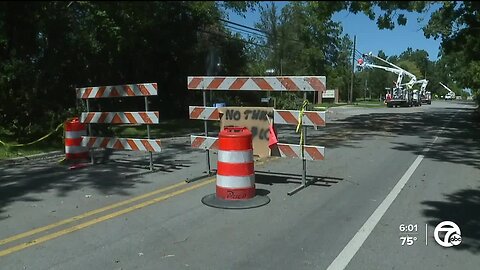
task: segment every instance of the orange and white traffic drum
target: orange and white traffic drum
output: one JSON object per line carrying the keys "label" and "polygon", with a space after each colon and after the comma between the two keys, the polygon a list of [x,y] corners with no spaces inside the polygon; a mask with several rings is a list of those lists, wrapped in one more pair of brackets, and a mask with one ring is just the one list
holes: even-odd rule
{"label": "orange and white traffic drum", "polygon": [[81,123],[77,117],[72,119],[65,122],[65,152],[66,156],[65,157],[67,160],[86,159],[89,157],[88,148],[81,146],[82,136],[86,136],[86,125]]}

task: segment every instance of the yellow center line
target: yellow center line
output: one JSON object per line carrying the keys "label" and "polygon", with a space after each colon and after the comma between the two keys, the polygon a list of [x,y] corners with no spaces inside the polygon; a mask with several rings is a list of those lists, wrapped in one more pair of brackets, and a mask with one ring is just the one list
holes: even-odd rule
{"label": "yellow center line", "polygon": [[185,182],[182,182],[163,188],[154,191],[120,202],[101,208],[86,212],[82,214],[54,223],[41,227],[22,233],[13,236],[5,239],[0,240],[0,245],[3,245],[13,241],[33,235],[63,225],[76,221],[80,220],[87,217],[125,205],[134,202],[157,194],[163,192],[179,187],[188,184]]}
{"label": "yellow center line", "polygon": [[129,207],[88,221],[44,236],[33,240],[32,241],[23,243],[4,250],[0,251],[0,257],[10,254],[41,243],[51,240],[69,233],[74,232],[93,225],[102,222],[119,216],[142,208],[165,200],[180,194],[193,190],[211,183],[217,180],[215,179],[211,179],[204,182],[179,190],[170,193]]}
{"label": "yellow center line", "polygon": [[[100,217],[84,223],[44,236],[30,242],[24,243],[2,251],[0,251],[0,257],[28,247],[60,236],[89,226],[94,224],[152,204],[200,187],[208,184],[214,182],[217,178],[211,178],[204,182],[163,196],[145,202],[105,216]],[[104,207],[90,211],[84,213],[64,220],[41,227],[22,233],[0,240],[0,246],[24,238],[67,224],[110,210],[138,201],[187,184],[186,182],[181,182],[176,184],[169,186],[120,202]],[[269,161],[259,160],[256,165],[261,165]]]}

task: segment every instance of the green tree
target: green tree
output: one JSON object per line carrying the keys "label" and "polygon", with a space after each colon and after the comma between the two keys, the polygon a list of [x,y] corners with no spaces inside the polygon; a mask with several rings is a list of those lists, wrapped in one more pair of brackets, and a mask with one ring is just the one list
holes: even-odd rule
{"label": "green tree", "polygon": [[[397,75],[387,71],[381,69],[375,68],[369,68],[362,71],[367,82],[368,89],[371,91],[372,98],[383,98],[386,93],[386,88],[392,88],[394,81],[396,81]],[[388,59],[384,52],[380,50],[377,56],[383,59]],[[385,66],[382,62],[380,65]]]}
{"label": "green tree", "polygon": [[252,68],[274,68],[277,75],[322,75],[327,76],[327,88],[339,88],[342,96],[347,93],[351,68],[351,49],[353,44],[348,36],[341,37],[341,25],[331,20],[334,13],[340,10],[344,5],[340,2],[333,3],[321,2],[289,2],[280,12],[274,2],[261,10],[260,22],[255,26],[269,35],[264,43],[266,48],[258,47],[256,55],[263,64],[256,63]]}
{"label": "green tree", "polygon": [[414,63],[416,68],[418,68],[418,69],[417,73],[411,72],[413,73],[419,78],[417,79],[423,78],[425,77],[427,73],[427,69],[430,63],[430,61],[428,58],[428,52],[424,50],[420,50],[416,49],[414,52],[413,49],[409,47],[406,51],[405,51],[399,55],[399,59],[404,60],[406,60]]}
{"label": "green tree", "polygon": [[[352,39],[347,35],[341,39],[338,53],[335,60],[333,64],[328,71],[327,81],[328,89],[338,89],[339,91],[340,100],[347,101],[348,99],[348,94],[350,90],[351,80],[352,65],[351,64],[351,53],[353,45]],[[359,90],[358,87],[354,87],[354,90]],[[354,96],[357,96],[355,91]],[[358,85],[358,83],[355,84]]]}
{"label": "green tree", "polygon": [[[480,87],[480,56],[478,52],[480,48],[480,39],[478,39],[478,29],[480,29],[480,18],[478,14],[480,11],[480,4],[476,1],[444,1],[440,2],[430,1],[408,1],[404,2],[394,1],[373,1],[370,5],[366,5],[359,7],[354,7],[353,10],[369,14],[371,19],[376,19],[380,30],[385,28],[392,29],[395,27],[395,19],[398,25],[406,24],[407,20],[404,13],[406,11],[423,12],[424,13],[437,5],[441,5],[433,13],[427,24],[423,29],[426,37],[440,38],[442,40],[441,45],[441,56],[449,64],[444,66],[448,68],[448,73],[460,88],[470,88],[476,93]],[[374,6],[378,6],[381,10],[380,14],[374,14],[373,9]],[[352,7],[357,5],[350,2],[344,5]]]}
{"label": "green tree", "polygon": [[159,97],[153,100],[153,107],[161,111],[162,118],[169,117],[183,118],[192,98],[199,98],[186,90],[186,77],[190,75],[203,75],[207,72],[206,61],[210,48],[217,48],[222,60],[222,69],[217,72],[224,74],[245,74],[246,60],[244,53],[245,42],[226,30],[221,20],[225,15],[221,7],[231,8],[240,13],[252,8],[256,3],[237,1],[229,3],[223,2],[109,2],[4,2],[0,3],[0,105],[0,124],[14,132],[22,142],[43,134],[71,115],[76,103],[74,87],[112,85],[142,82],[157,82],[159,86]]}

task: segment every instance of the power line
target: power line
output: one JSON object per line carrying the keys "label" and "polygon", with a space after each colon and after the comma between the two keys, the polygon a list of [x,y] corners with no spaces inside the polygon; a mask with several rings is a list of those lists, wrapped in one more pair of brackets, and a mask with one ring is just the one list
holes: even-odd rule
{"label": "power line", "polygon": [[223,35],[221,34],[199,29],[197,31],[205,33],[222,37],[229,39],[231,39],[243,42],[249,44],[272,49],[272,47],[265,45],[249,41],[243,39],[230,36]]}
{"label": "power line", "polygon": [[253,35],[259,36],[264,38],[268,38],[269,37],[263,34],[256,33],[246,30],[242,30],[244,29],[237,28],[233,26],[227,26],[225,27],[229,27],[229,28],[244,32],[245,33],[247,33]]}
{"label": "power line", "polygon": [[356,51],[357,52],[361,55],[363,56],[365,54],[361,52],[357,49],[355,49]]}
{"label": "power line", "polygon": [[245,28],[251,30],[256,31],[262,33],[266,35],[270,35],[271,34],[267,32],[256,28],[251,27],[244,25],[238,23],[232,22],[231,21],[219,18],[220,21],[230,24]]}
{"label": "power line", "polygon": [[363,54],[359,53],[356,49],[354,56],[356,58],[363,58]]}
{"label": "power line", "polygon": [[[272,33],[270,33],[266,31],[251,27],[241,24],[229,21],[230,20],[227,20],[219,18],[218,20],[226,23],[231,24],[248,29],[259,32],[263,34],[268,38],[272,36]],[[302,43],[304,43],[303,42],[297,39],[287,38],[283,37],[282,39],[284,40],[297,42]],[[227,26],[230,27],[232,26]]]}
{"label": "power line", "polygon": [[348,103],[351,104],[353,99],[353,90],[354,78],[355,68],[354,70],[355,64],[354,60],[355,62],[354,56],[355,58],[356,44],[356,35],[354,35],[353,47],[352,54],[352,66],[351,81],[350,90],[348,99]]}

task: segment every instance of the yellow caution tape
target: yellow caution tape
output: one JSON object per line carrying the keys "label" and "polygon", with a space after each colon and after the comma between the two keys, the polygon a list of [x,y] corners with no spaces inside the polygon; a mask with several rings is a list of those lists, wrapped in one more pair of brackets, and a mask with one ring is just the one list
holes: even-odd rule
{"label": "yellow caution tape", "polygon": [[56,162],[61,163],[65,161],[66,159],[66,157],[62,157],[61,159]]}
{"label": "yellow caution tape", "polygon": [[0,140],[0,144],[4,145],[6,147],[21,147],[31,145],[41,141],[47,138],[56,132],[62,127],[63,127],[64,123],[60,123],[53,131],[42,137],[32,142],[27,143],[23,144],[8,144]]}
{"label": "yellow caution tape", "polygon": [[308,102],[308,100],[304,100],[301,108],[299,112],[298,122],[296,130],[296,133],[298,133],[300,129],[300,144],[302,148],[302,158],[304,157],[304,153],[303,149],[304,145],[304,132],[302,126],[303,128],[303,118],[304,112],[307,108]]}

